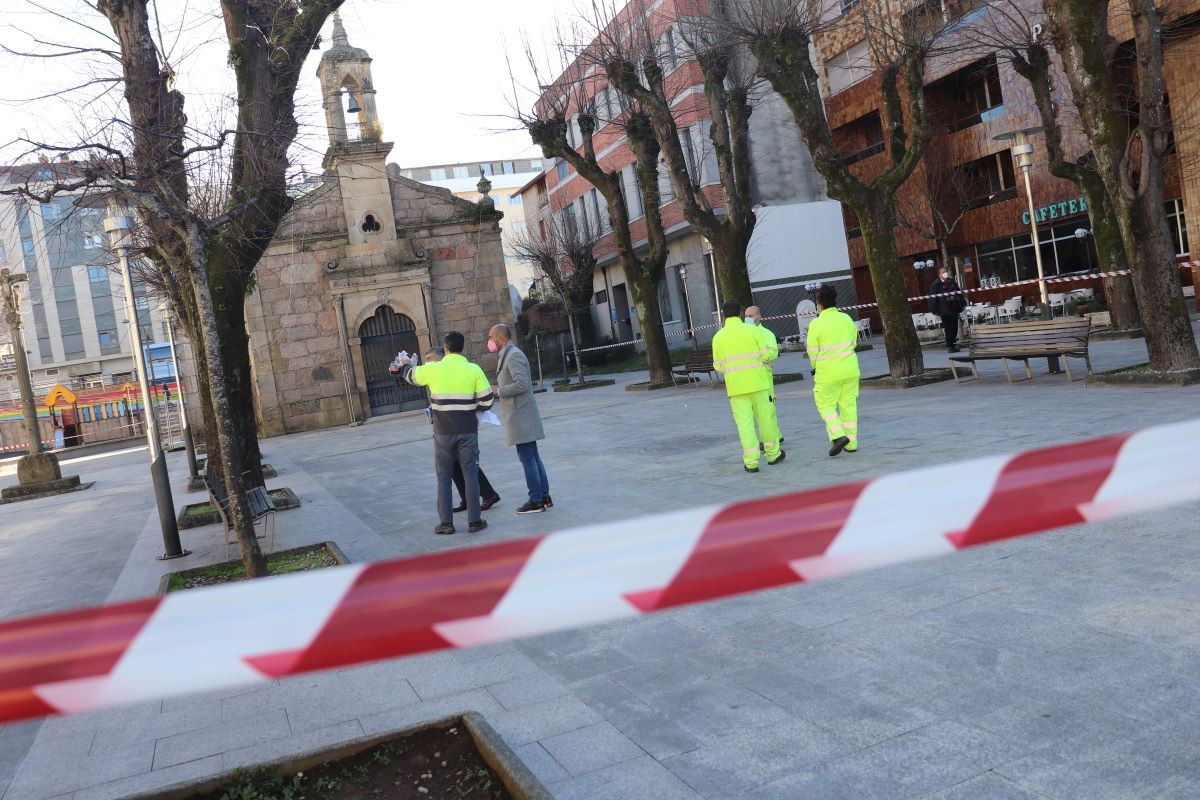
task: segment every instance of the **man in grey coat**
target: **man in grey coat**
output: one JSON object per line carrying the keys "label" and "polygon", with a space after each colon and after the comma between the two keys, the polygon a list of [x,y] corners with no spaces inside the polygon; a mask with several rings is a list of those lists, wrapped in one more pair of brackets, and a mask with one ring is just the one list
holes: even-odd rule
{"label": "man in grey coat", "polygon": [[498,399],[498,411],[505,431],[508,444],[516,447],[526,478],[529,500],[515,511],[519,514],[540,513],[553,506],[546,471],[538,452],[537,441],[545,437],[533,390],[529,363],[525,354],[512,343],[509,328],[504,324],[497,324],[490,329],[488,349],[499,354],[495,393]]}

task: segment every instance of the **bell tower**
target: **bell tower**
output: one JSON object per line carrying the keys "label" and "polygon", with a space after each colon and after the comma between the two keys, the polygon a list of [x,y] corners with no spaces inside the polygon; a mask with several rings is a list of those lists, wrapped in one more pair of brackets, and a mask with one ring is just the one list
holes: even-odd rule
{"label": "bell tower", "polygon": [[351,46],[339,14],[334,12],[332,46],[321,58],[316,72],[321,83],[329,143],[323,162],[325,169],[336,174],[340,187],[349,240],[346,256],[351,259],[375,256],[395,257],[398,250],[394,210],[386,164],[393,143],[383,141],[382,128],[377,115],[375,92],[371,75],[371,59],[365,50]]}
{"label": "bell tower", "polygon": [[[376,109],[375,92],[371,76],[371,59],[364,49],[351,47],[339,13],[334,11],[333,22],[332,47],[322,55],[317,72],[322,87],[323,103],[331,147],[353,141],[381,141],[382,134]],[[343,97],[346,105],[343,112]]]}

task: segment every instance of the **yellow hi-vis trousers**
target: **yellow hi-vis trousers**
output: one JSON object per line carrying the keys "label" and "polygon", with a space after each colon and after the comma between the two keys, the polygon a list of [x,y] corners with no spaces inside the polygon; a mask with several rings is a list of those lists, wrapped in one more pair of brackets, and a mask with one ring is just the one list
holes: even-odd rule
{"label": "yellow hi-vis trousers", "polygon": [[734,420],[736,424],[743,453],[743,460],[746,467],[755,468],[759,465],[760,453],[759,449],[760,433],[768,463],[776,461],[780,454],[779,443],[780,434],[773,407],[770,389],[730,396],[729,400]]}
{"label": "yellow hi-vis trousers", "polygon": [[830,442],[845,435],[849,440],[846,450],[856,450],[858,446],[858,426],[857,399],[859,392],[859,376],[835,381],[819,381],[814,385],[813,394],[817,409],[824,421]]}

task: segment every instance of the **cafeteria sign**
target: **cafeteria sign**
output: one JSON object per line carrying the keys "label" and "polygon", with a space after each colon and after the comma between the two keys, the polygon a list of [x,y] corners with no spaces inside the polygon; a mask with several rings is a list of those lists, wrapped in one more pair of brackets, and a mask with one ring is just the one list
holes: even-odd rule
{"label": "cafeteria sign", "polygon": [[[1037,211],[1037,222],[1044,222],[1048,219],[1054,219],[1067,217],[1080,213],[1085,213],[1089,210],[1083,196],[1075,199],[1041,207]],[[1030,225],[1030,214],[1027,210],[1021,214],[1022,225]]]}

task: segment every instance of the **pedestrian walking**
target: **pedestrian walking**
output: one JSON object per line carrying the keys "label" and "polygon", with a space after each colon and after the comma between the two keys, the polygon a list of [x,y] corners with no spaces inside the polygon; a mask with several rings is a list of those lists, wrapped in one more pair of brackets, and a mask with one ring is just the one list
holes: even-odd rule
{"label": "pedestrian walking", "polygon": [[[779,350],[777,338],[772,330],[764,325],[761,311],[758,306],[749,306],[745,312],[745,323],[754,326],[755,333],[759,336],[763,346],[768,351],[765,361],[765,367],[771,379],[771,384],[769,392],[770,406],[769,411],[775,421],[775,428],[779,429],[778,422],[776,396],[773,378],[773,366],[779,355]],[[784,437],[780,431],[779,443],[783,445]],[[760,450],[765,451],[765,445],[760,443]]]}
{"label": "pedestrian walking", "polygon": [[818,316],[811,322],[807,337],[807,351],[814,370],[814,399],[817,409],[825,423],[830,444],[829,456],[835,456],[844,450],[853,454],[858,448],[858,428],[857,399],[859,392],[860,369],[855,349],[858,336],[855,320],[836,308],[836,289],[831,285],[822,283],[817,292]]}
{"label": "pedestrian walking", "polygon": [[487,527],[487,522],[481,518],[480,495],[478,477],[478,411],[491,409],[494,401],[494,395],[481,368],[461,355],[466,341],[459,331],[451,331],[443,338],[447,354],[439,361],[417,366],[415,356],[402,351],[392,364],[403,380],[413,385],[427,387],[430,393],[435,447],[435,467],[437,479],[437,506],[439,521],[433,533],[444,535],[456,533],[452,520],[451,485],[455,462],[460,465],[464,478],[463,497],[467,500],[469,532],[477,532]]}
{"label": "pedestrian walking", "polygon": [[712,343],[714,369],[723,375],[734,421],[737,427],[745,472],[755,473],[759,472],[760,440],[769,466],[784,461],[785,453],[779,446],[780,435],[771,400],[772,378],[767,366],[770,351],[757,329],[743,320],[742,306],[738,300],[728,300],[722,305],[723,327],[714,337]]}
{"label": "pedestrian walking", "polygon": [[[501,499],[480,466],[478,470],[478,481],[480,496],[480,511],[485,511],[496,505]],[[460,513],[467,510],[468,504],[466,498],[465,480],[461,465],[456,457],[454,464],[452,479],[461,502],[453,508],[453,513]],[[425,356],[425,363],[440,361],[445,354],[445,348],[437,347],[430,350]],[[432,407],[427,407],[426,412],[432,425]]]}
{"label": "pedestrian walking", "polygon": [[538,451],[537,441],[546,438],[534,395],[529,363],[526,355],[512,342],[508,325],[496,324],[489,332],[489,350],[499,354],[495,393],[498,400],[499,414],[505,431],[508,444],[515,447],[524,471],[528,492],[528,501],[516,509],[517,514],[541,513],[554,506],[550,493],[547,474]]}
{"label": "pedestrian walking", "polygon": [[945,336],[947,350],[952,353],[961,351],[957,344],[960,316],[967,304],[966,297],[945,266],[939,270],[938,278],[930,285],[929,294],[935,295],[931,303],[932,313],[940,318]]}

